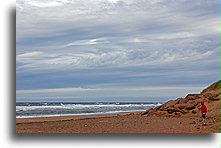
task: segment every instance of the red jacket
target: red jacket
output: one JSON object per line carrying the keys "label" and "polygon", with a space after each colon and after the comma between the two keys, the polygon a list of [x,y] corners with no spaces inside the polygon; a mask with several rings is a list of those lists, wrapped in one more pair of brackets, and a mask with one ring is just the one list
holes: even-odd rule
{"label": "red jacket", "polygon": [[201,109],[201,113],[207,113],[207,107],[204,105],[202,105]]}

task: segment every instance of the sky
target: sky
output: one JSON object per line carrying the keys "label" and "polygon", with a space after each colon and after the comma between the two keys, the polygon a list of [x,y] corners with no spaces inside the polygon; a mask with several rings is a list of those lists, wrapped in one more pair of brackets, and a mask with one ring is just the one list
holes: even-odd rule
{"label": "sky", "polygon": [[109,101],[113,100],[118,101],[124,100],[131,101],[141,101],[136,98],[143,98],[142,101],[150,101],[146,98],[175,97],[183,97],[189,93],[197,93],[214,82],[220,79],[219,23],[220,15],[219,1],[215,0],[199,0],[195,1],[189,0],[16,0],[16,100],[53,100],[72,99],[72,101]]}

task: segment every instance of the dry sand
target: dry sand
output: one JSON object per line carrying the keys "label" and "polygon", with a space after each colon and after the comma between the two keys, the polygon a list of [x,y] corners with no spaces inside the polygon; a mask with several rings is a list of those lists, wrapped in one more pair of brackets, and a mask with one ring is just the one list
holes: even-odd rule
{"label": "dry sand", "polygon": [[197,116],[193,117],[174,117],[152,116],[142,116],[137,112],[133,113],[124,113],[114,114],[92,115],[70,116],[49,117],[37,118],[16,118],[16,133],[217,133],[220,131],[219,126],[219,119],[214,117],[208,117],[206,120],[206,126],[201,122],[201,118]]}

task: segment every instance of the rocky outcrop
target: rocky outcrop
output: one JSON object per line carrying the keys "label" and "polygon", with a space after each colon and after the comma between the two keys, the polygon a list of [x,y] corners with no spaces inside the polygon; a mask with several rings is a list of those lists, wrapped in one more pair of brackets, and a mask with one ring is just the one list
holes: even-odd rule
{"label": "rocky outcrop", "polygon": [[[172,116],[176,117],[189,114],[193,115],[201,113],[200,112],[201,106],[200,102],[204,101],[207,105],[212,107],[213,109],[213,111],[219,112],[219,105],[220,95],[220,91],[219,87],[220,81],[217,82],[213,84],[209,87],[202,91],[202,93],[198,94],[189,94],[184,98],[179,98],[175,100],[171,100],[162,105],[158,106],[154,108],[149,109],[146,111],[141,113],[142,117],[143,115],[147,116],[149,115],[166,116]],[[212,111],[212,108],[211,110],[208,111]],[[213,88],[210,87],[213,86]]]}
{"label": "rocky outcrop", "polygon": [[203,96],[207,99],[213,101],[220,100],[220,91],[218,90],[214,91],[216,90],[212,91],[210,91],[203,93]]}

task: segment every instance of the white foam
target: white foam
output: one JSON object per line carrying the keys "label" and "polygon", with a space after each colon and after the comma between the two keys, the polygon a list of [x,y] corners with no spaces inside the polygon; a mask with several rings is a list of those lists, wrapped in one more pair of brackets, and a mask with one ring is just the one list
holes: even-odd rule
{"label": "white foam", "polygon": [[34,104],[26,104],[22,106],[16,106],[17,119],[18,118],[25,118],[42,117],[55,116],[74,115],[81,115],[100,114],[107,114],[125,112],[129,112],[144,111],[149,108],[161,105],[160,103],[156,104],[152,103],[151,104],[145,103],[141,104],[129,103],[131,104],[111,103],[107,103],[85,104],[75,104],[69,103],[71,104],[63,103],[54,104],[48,103],[42,103],[41,106]]}
{"label": "white foam", "polygon": [[[123,107],[147,107],[156,106],[156,105],[156,104],[96,104],[91,105],[79,104],[60,104],[62,105],[53,106],[49,105],[41,106],[16,106],[16,111],[25,111],[30,110],[51,109],[78,109],[91,108],[89,109],[94,108],[100,108],[104,107],[108,108],[109,106],[109,108],[120,107],[118,108]],[[160,105],[162,104],[157,104],[157,105]]]}
{"label": "white foam", "polygon": [[92,115],[107,114],[111,114],[120,113],[133,112],[137,112],[146,111],[144,110],[132,110],[128,111],[115,111],[103,112],[91,113],[87,113],[73,114],[61,114],[47,115],[42,115],[28,116],[16,116],[16,118],[32,118],[45,117],[49,117],[64,116],[73,116],[88,115]]}

